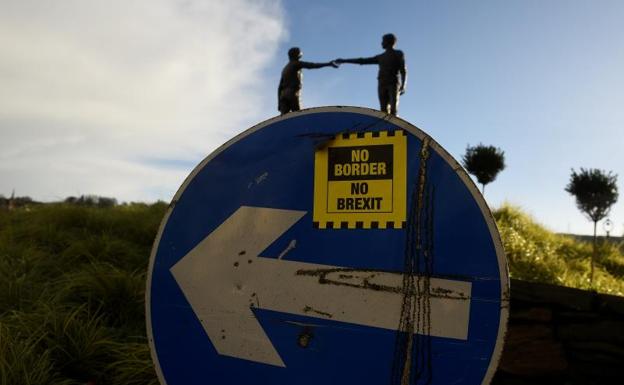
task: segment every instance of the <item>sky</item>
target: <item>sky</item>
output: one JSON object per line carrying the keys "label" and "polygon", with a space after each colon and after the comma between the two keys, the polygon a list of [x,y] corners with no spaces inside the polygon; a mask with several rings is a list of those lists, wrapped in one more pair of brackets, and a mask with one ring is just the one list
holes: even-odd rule
{"label": "sky", "polygon": [[[381,52],[381,35],[392,31],[398,38],[397,48],[404,51],[408,68],[408,83],[399,108],[399,116],[428,133],[458,160],[468,145],[494,145],[504,151],[507,167],[485,190],[486,200],[493,209],[506,202],[516,205],[553,231],[589,234],[593,225],[577,210],[574,198],[564,191],[572,169],[597,168],[618,174],[621,197],[609,216],[614,223],[613,236],[624,233],[624,66],[624,2],[617,0],[479,0],[394,1],[162,0],[56,1],[0,0],[0,195],[30,196],[36,200],[51,201],[87,194],[115,197],[120,201],[169,201],[184,179],[199,162],[227,140],[250,127],[276,115],[276,87],[290,47],[300,46],[307,61],[326,61],[341,57],[371,56]],[[376,67],[345,64],[339,67],[304,71],[303,106],[350,105],[377,108]]]}

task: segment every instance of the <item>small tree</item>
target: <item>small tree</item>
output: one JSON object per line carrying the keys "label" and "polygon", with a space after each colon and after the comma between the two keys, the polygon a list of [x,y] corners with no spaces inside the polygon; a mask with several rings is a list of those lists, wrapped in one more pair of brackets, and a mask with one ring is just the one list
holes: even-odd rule
{"label": "small tree", "polygon": [[480,144],[473,147],[468,146],[462,160],[463,165],[469,173],[474,175],[482,186],[482,191],[484,194],[485,185],[495,180],[498,173],[505,168],[504,153],[503,151],[493,146],[487,146]]}
{"label": "small tree", "polygon": [[616,202],[618,197],[617,182],[617,175],[613,175],[611,172],[606,173],[598,169],[581,169],[578,174],[573,168],[570,181],[565,190],[576,198],[577,207],[594,223],[593,242],[593,251],[591,261],[590,283],[593,287],[594,266],[597,252],[597,243],[596,232],[597,222],[606,217],[612,205]]}

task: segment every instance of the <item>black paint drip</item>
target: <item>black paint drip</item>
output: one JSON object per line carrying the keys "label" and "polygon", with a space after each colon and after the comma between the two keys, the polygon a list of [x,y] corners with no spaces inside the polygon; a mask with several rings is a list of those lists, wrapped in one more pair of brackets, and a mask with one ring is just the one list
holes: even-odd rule
{"label": "black paint drip", "polygon": [[394,358],[392,368],[391,385],[426,385],[431,383],[433,376],[431,354],[431,320],[430,279],[433,268],[433,245],[434,237],[433,230],[434,188],[427,185],[427,161],[429,157],[429,149],[430,138],[426,137],[423,141],[420,156],[420,162],[417,183],[410,198],[410,206],[407,220],[402,289],[403,296],[400,319],[396,336]]}

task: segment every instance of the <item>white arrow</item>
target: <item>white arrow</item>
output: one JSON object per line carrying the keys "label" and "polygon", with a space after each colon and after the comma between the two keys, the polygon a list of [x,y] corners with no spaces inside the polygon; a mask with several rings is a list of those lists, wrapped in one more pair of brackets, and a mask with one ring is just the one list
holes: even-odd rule
{"label": "white arrow", "polygon": [[[351,269],[270,258],[261,258],[259,254],[304,216],[306,212],[242,206],[170,269],[215,348],[219,354],[277,366],[286,366],[252,312],[253,307],[393,330],[398,329],[403,297],[401,290],[403,275],[399,273]],[[468,331],[471,286],[469,282],[430,278],[430,330],[416,330],[415,333],[466,340]]]}

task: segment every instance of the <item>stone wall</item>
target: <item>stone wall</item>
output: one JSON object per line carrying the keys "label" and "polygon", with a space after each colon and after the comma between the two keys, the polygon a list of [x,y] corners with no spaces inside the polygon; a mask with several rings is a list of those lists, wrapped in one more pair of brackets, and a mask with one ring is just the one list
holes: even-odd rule
{"label": "stone wall", "polygon": [[558,286],[511,280],[511,310],[505,346],[498,370],[492,384],[500,385],[549,384],[589,385],[596,384],[624,384],[624,298]]}

